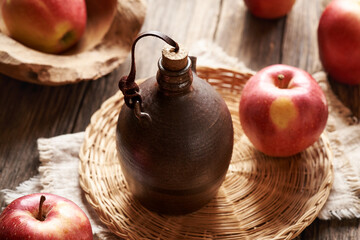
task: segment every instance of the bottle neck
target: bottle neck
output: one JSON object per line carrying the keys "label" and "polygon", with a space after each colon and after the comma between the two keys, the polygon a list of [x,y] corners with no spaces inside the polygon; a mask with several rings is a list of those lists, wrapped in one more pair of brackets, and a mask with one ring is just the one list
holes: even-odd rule
{"label": "bottle neck", "polygon": [[187,59],[187,63],[186,67],[178,71],[170,71],[164,68],[164,67],[162,63],[162,57],[161,57],[158,62],[158,70],[156,78],[159,86],[160,91],[164,92],[166,94],[179,94],[188,92],[190,90],[193,79],[193,75],[191,66],[192,62],[188,56]]}

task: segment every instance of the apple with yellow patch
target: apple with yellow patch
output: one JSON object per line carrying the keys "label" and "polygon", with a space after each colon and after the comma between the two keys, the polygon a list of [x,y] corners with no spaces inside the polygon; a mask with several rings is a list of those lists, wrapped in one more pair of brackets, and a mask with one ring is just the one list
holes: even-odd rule
{"label": "apple with yellow patch", "polygon": [[25,239],[30,240],[88,240],[92,240],[93,236],[91,226],[89,220],[84,212],[73,202],[67,199],[57,195],[46,193],[35,193],[18,198],[9,204],[0,215],[0,239],[5,240],[21,240]]}
{"label": "apple with yellow patch", "polygon": [[87,18],[85,0],[11,0],[2,0],[2,4],[1,8],[4,22],[11,37],[16,40],[29,47],[47,53],[59,53],[68,49],[80,40],[85,31]]}
{"label": "apple with yellow patch", "polygon": [[244,132],[255,148],[269,156],[284,157],[294,155],[304,150],[318,140],[326,125],[328,114],[328,110],[326,98],[322,90],[310,74],[298,68],[280,64],[267,66],[249,79],[242,92],[239,109],[240,121]]}

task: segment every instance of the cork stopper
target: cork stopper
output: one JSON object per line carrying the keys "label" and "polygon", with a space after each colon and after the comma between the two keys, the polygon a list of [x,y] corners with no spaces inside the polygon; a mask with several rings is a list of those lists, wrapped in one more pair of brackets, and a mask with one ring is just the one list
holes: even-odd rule
{"label": "cork stopper", "polygon": [[178,71],[183,69],[187,66],[188,60],[188,52],[183,46],[179,45],[179,50],[175,53],[175,48],[169,45],[166,45],[162,50],[162,64],[165,69],[169,71]]}

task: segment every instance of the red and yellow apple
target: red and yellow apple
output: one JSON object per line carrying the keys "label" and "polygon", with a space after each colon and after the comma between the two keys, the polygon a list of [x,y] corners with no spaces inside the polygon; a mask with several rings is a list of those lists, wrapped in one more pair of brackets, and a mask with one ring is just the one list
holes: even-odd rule
{"label": "red and yellow apple", "polygon": [[16,40],[29,47],[47,53],[59,53],[69,48],[79,41],[85,31],[86,25],[86,7],[85,0],[41,0],[4,0],[1,7],[4,22],[11,37]]}
{"label": "red and yellow apple", "polygon": [[325,127],[328,116],[328,109],[325,95],[315,80],[307,72],[295,67],[278,64],[269,66],[261,70],[251,78],[245,85],[241,95],[239,111],[241,125],[245,134],[256,149],[270,156],[283,157],[294,155],[304,150],[318,140]]}
{"label": "red and yellow apple", "polygon": [[91,226],[89,220],[84,212],[73,202],[60,196],[47,193],[35,193],[18,198],[9,204],[0,215],[0,239],[15,240],[25,239],[34,240],[65,240],[92,240],[93,238]]}
{"label": "red and yellow apple", "polygon": [[284,16],[291,11],[292,8],[295,2],[295,0],[244,0],[245,4],[251,13],[255,16],[261,18],[268,19],[272,19],[279,18]]}
{"label": "red and yellow apple", "polygon": [[328,4],[321,16],[318,27],[318,42],[320,59],[326,72],[336,81],[347,84],[360,84],[360,0],[335,0]]}

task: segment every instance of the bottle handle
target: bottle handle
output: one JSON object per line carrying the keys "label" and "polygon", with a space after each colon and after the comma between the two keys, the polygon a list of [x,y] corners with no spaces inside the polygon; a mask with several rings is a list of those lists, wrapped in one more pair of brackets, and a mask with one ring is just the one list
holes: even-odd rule
{"label": "bottle handle", "polygon": [[156,31],[150,31],[139,34],[132,44],[131,55],[131,67],[129,75],[121,77],[118,85],[124,96],[124,100],[126,105],[130,108],[135,110],[135,114],[138,119],[147,118],[151,118],[147,113],[141,112],[141,107],[142,99],[139,93],[139,87],[135,81],[136,70],[135,61],[135,45],[140,39],[144,37],[151,36],[159,38],[175,48],[174,51],[178,53],[179,47],[178,43],[166,35],[160,32]]}

